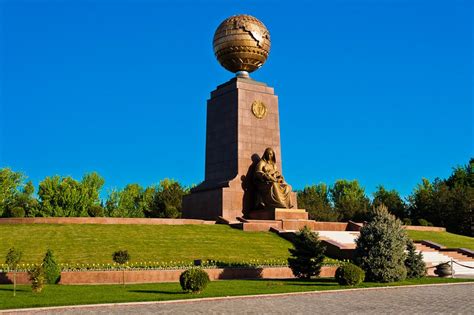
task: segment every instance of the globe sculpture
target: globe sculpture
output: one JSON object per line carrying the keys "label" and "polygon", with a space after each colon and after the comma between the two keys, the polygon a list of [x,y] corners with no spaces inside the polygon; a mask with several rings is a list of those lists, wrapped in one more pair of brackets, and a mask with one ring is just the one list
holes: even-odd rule
{"label": "globe sculpture", "polygon": [[263,65],[267,59],[270,51],[270,36],[269,32],[263,23],[253,16],[247,15],[236,15],[228,18],[221,23],[214,34],[213,44],[215,56],[221,65],[226,69],[237,74],[237,76],[248,77],[248,73],[255,71]]}

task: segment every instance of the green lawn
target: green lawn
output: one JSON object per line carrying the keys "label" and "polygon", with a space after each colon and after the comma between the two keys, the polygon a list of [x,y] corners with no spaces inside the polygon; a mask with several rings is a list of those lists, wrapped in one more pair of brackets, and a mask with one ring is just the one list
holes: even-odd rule
{"label": "green lawn", "polygon": [[474,250],[474,238],[466,236],[459,235],[447,232],[439,232],[419,231],[415,231],[409,230],[407,231],[411,239],[418,240],[429,240],[431,241],[447,247],[464,248],[471,249],[469,250]]}
{"label": "green lawn", "polygon": [[0,224],[0,264],[5,261],[5,256],[9,248],[14,246],[23,252],[22,263],[39,263],[48,248],[53,250],[58,263],[112,263],[111,257],[113,252],[119,249],[127,249],[131,256],[131,262],[158,261],[191,261],[195,259],[212,260],[231,262],[248,261],[252,259],[265,260],[270,260],[274,259],[286,261],[291,243],[270,232],[244,232],[225,225],[88,225],[22,224],[16,225]]}
{"label": "green lawn", "polygon": [[[12,285],[0,285],[0,309],[68,305],[128,302],[149,301],[157,301],[211,297],[280,293],[331,290],[350,287],[340,286],[332,279],[320,279],[312,281],[290,280],[236,280],[212,281],[202,294],[189,294],[182,291],[178,283],[139,284],[133,285],[128,285],[124,288],[119,285],[99,285],[77,286],[53,285],[47,286],[41,294],[33,294],[29,286],[18,286],[16,298],[12,296]],[[358,287],[396,286],[405,285],[474,281],[473,279],[425,278],[417,280],[410,280],[388,284],[364,283]]]}

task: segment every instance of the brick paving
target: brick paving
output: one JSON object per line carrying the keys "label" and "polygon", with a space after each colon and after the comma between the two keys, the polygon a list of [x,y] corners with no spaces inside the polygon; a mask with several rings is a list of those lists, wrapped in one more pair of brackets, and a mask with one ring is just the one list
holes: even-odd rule
{"label": "brick paving", "polygon": [[474,283],[469,284],[460,284],[412,287],[404,287],[385,289],[360,290],[274,296],[192,301],[168,303],[119,304],[104,306],[40,310],[39,314],[474,314]]}

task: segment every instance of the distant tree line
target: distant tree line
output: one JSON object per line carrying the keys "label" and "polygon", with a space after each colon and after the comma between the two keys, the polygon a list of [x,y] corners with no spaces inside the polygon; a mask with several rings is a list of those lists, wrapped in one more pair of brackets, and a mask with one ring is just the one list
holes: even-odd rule
{"label": "distant tree line", "polygon": [[154,185],[144,188],[138,184],[128,184],[121,190],[114,189],[108,195],[105,201],[100,200],[100,192],[104,184],[104,180],[97,172],[85,174],[80,181],[70,177],[63,177],[57,176],[47,177],[39,183],[37,196],[33,195],[35,190],[31,181],[26,182],[23,174],[15,172],[8,168],[2,168],[0,172],[0,217],[106,217],[139,217],[162,218],[176,218],[181,216],[181,198],[190,191],[178,182],[170,179],[163,179],[158,185]]}
{"label": "distant tree line", "polygon": [[[34,195],[34,187],[31,181],[26,182],[23,174],[4,167],[0,172],[0,216],[5,217],[102,217],[131,217],[176,218],[181,216],[181,201],[183,196],[189,193],[189,188],[183,186],[175,180],[165,179],[158,184],[144,188],[138,184],[128,184],[121,190],[114,189],[108,195],[106,200],[100,200],[100,192],[104,184],[104,179],[96,173],[85,174],[80,181],[69,177],[54,176],[45,178],[38,186],[37,196]],[[473,225],[474,180],[474,158],[467,165],[454,168],[452,174],[446,179],[437,178],[431,182],[423,178],[406,199],[402,198],[396,190],[388,190],[382,186],[378,186],[371,199],[366,194],[364,188],[360,186],[357,180],[338,180],[331,187],[323,183],[306,187],[298,192],[298,207],[308,210],[311,219],[322,221],[366,221],[370,208],[384,204],[389,211],[406,224],[445,226],[449,232],[474,236]]]}
{"label": "distant tree line", "polygon": [[383,186],[378,186],[373,195],[373,200],[369,199],[364,190],[357,181],[338,180],[331,187],[323,183],[306,187],[298,193],[298,207],[307,209],[311,219],[322,221],[344,221],[348,220],[363,221],[367,219],[369,214],[369,209],[382,205],[386,206],[391,213],[408,225],[432,225],[445,227],[448,231],[460,234],[474,236],[474,214],[473,210],[474,200],[474,159],[471,158],[468,165],[454,168],[452,174],[446,179],[436,178],[431,182],[425,178],[416,186],[411,194],[404,200],[396,190],[388,190]]}

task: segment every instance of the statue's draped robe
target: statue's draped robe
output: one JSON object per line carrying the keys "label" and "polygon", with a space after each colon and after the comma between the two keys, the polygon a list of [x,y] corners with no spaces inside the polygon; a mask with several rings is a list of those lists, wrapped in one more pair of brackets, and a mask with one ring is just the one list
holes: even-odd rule
{"label": "statue's draped robe", "polygon": [[255,171],[255,183],[257,191],[257,205],[262,204],[265,209],[284,208],[291,208],[292,206],[290,199],[291,186],[285,183],[284,179],[276,168],[275,164],[269,162],[263,159],[261,159],[257,165]]}

